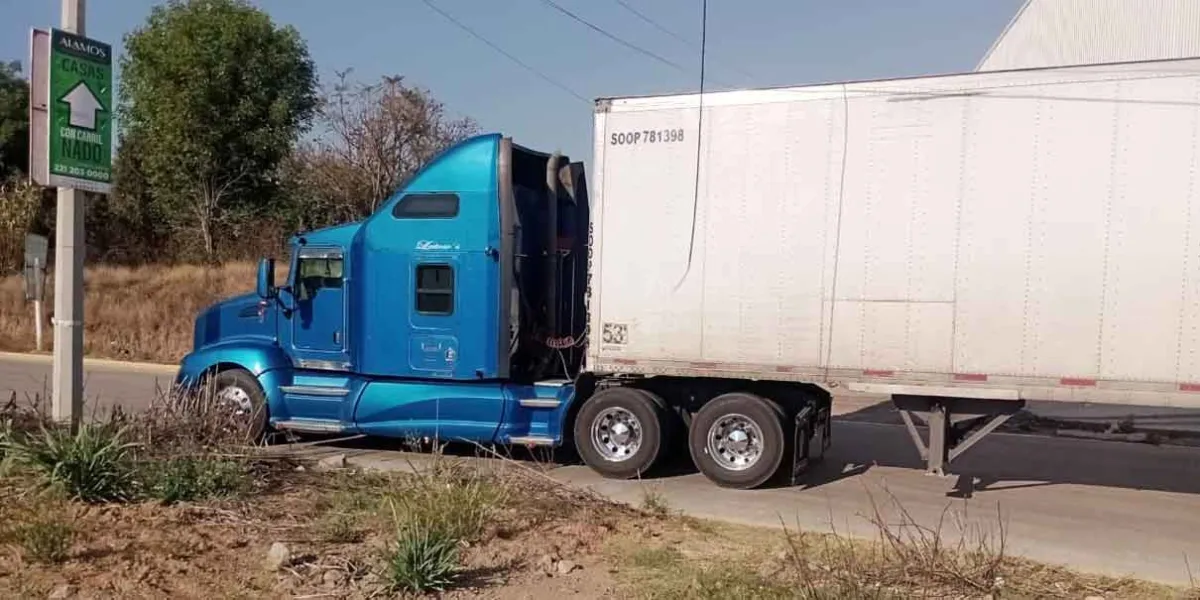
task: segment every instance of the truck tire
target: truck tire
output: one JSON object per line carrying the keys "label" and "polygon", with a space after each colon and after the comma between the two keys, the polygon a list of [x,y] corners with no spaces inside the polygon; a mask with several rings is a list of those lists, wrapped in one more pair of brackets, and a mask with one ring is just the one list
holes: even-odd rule
{"label": "truck tire", "polygon": [[647,391],[626,387],[613,387],[598,392],[586,401],[575,420],[573,428],[576,449],[585,464],[607,478],[626,479],[641,475],[651,470],[661,459],[667,446],[664,434],[667,427],[667,413],[662,399]]}
{"label": "truck tire", "polygon": [[267,429],[268,419],[266,397],[256,377],[246,370],[239,368],[232,368],[220,371],[214,377],[211,385],[203,389],[201,393],[212,394],[212,399],[221,408],[228,408],[232,413],[231,424],[243,430],[246,443],[256,443],[261,440]]}
{"label": "truck tire", "polygon": [[775,476],[783,462],[788,447],[784,424],[784,411],[775,403],[762,397],[747,393],[732,393],[719,396],[705,404],[693,418],[689,432],[689,450],[695,465],[705,476],[722,487],[749,489],[761,486]]}

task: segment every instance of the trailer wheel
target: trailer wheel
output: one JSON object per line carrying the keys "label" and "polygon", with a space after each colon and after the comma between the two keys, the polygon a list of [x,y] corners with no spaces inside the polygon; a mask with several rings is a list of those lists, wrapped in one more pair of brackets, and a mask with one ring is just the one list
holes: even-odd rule
{"label": "trailer wheel", "polygon": [[625,479],[644,474],[655,466],[665,452],[664,433],[666,418],[665,402],[650,392],[629,387],[614,387],[596,393],[582,406],[573,427],[576,450],[587,465],[605,477]]}
{"label": "trailer wheel", "polygon": [[730,393],[715,398],[703,406],[692,420],[689,435],[689,449],[696,467],[708,478],[723,487],[746,489],[758,487],[770,480],[779,471],[787,448],[784,425],[784,413],[780,407],[768,399],[747,393]]}
{"label": "trailer wheel", "polygon": [[211,398],[221,410],[227,410],[230,418],[229,425],[244,433],[246,441],[252,443],[258,442],[266,432],[268,422],[266,396],[256,378],[249,372],[239,367],[219,371],[212,379],[212,383],[204,387],[204,393],[212,394]]}

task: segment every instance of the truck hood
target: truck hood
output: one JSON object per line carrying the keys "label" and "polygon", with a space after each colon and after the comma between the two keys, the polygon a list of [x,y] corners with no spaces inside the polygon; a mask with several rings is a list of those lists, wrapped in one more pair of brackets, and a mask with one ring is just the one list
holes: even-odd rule
{"label": "truck hood", "polygon": [[270,303],[260,309],[260,299],[254,292],[226,299],[210,306],[200,313],[195,320],[194,331],[193,349],[197,350],[228,341],[252,339],[258,341],[274,341],[276,337],[275,318],[276,312],[274,303]]}

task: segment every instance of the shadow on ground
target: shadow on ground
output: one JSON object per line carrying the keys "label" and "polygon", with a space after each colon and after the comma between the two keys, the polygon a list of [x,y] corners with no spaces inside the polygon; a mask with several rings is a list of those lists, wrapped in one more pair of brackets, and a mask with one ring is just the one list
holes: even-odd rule
{"label": "shadow on ground", "polygon": [[[1100,406],[1064,403],[1030,403],[1040,416],[1016,419],[1010,428],[987,436],[947,468],[956,483],[950,497],[967,497],[990,490],[1068,484],[1195,494],[1200,492],[1200,449],[1194,447],[1066,438],[1053,436],[1056,427],[1102,432],[1114,422],[1132,415],[1139,431],[1148,431],[1166,421],[1173,424],[1171,431],[1189,433],[1181,426],[1200,426],[1200,411],[1152,407]],[[826,461],[810,473],[805,487],[816,487],[863,473],[875,465],[924,471],[924,464],[890,401],[884,400],[835,419],[834,442]],[[924,427],[917,427],[925,440],[928,433]]]}
{"label": "shadow on ground", "polygon": [[[952,464],[949,473],[956,486],[946,495],[964,499],[990,491],[1066,484],[1200,494],[1200,448],[1073,439],[1039,435],[998,433],[988,436]],[[887,401],[834,418],[833,443],[826,456],[805,473],[795,490],[811,490],[856,477],[878,467],[890,467],[923,472],[924,465],[903,426],[891,423],[894,410]],[[489,452],[533,466],[551,468],[581,463],[572,451],[519,447],[487,449],[465,444],[449,444],[442,452],[459,457],[496,457]],[[360,437],[351,439],[320,441],[320,445],[354,453],[392,452],[412,450],[399,440]],[[680,448],[652,477],[663,481],[698,476],[685,449]]]}

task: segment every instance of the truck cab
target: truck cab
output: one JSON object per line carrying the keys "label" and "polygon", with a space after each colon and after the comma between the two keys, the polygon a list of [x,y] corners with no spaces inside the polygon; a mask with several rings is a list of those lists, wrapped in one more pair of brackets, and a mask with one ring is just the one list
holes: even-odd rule
{"label": "truck cab", "polygon": [[299,234],[291,239],[286,281],[276,282],[277,262],[264,258],[258,265],[255,292],[216,303],[196,317],[193,350],[182,361],[177,384],[187,387],[208,385],[219,399],[244,416],[255,435],[270,430],[321,433],[359,433],[393,437],[486,443],[558,444],[582,363],[589,210],[583,166],[563,156],[525,149],[497,133],[470,138],[444,151],[418,172],[365,220]]}
{"label": "truck cab", "polygon": [[[194,348],[182,361],[177,385],[202,389],[244,421],[249,436],[256,440],[269,430],[319,434],[361,434],[421,441],[557,447],[570,442],[586,464],[608,478],[632,478],[651,471],[684,445],[703,474],[723,486],[751,489],[790,469],[793,482],[809,464],[814,439],[822,455],[829,441],[829,396],[811,384],[759,381],[744,377],[679,376],[584,369],[592,240],[589,202],[582,164],[520,147],[501,135],[483,135],[460,142],[430,162],[364,220],[293,236],[285,281],[277,282],[275,260],[259,261],[254,292],[215,304],[196,317]],[[633,273],[665,258],[653,253],[608,263],[609,272]],[[618,347],[627,341],[605,328],[601,344]],[[637,366],[632,358],[621,358],[624,369]]]}

